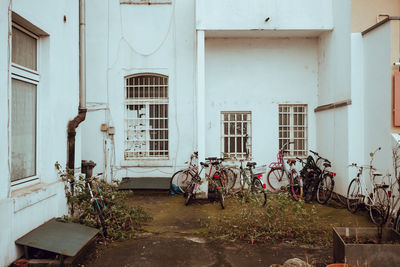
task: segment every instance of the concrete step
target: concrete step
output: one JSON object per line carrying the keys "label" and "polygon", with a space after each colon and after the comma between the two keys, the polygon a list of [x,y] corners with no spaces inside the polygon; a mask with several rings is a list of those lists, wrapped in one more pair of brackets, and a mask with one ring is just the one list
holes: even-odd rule
{"label": "concrete step", "polygon": [[119,189],[144,190],[169,190],[170,184],[170,179],[172,178],[166,177],[126,177],[124,178],[123,178],[120,184]]}

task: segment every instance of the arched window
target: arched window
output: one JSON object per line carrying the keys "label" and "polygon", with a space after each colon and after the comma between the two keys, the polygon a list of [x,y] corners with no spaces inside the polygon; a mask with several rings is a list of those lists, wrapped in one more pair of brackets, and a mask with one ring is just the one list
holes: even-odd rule
{"label": "arched window", "polygon": [[151,73],[144,73],[131,76],[125,77],[125,151],[124,156],[125,160],[144,159],[168,159],[169,155],[169,134],[168,107],[169,103],[168,92],[168,76]]}

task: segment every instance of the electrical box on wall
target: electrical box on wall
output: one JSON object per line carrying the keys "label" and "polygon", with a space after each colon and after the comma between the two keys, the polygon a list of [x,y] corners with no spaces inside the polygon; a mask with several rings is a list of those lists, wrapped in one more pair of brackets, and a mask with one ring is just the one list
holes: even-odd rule
{"label": "electrical box on wall", "polygon": [[110,135],[114,135],[115,133],[115,127],[114,126],[110,126],[108,129],[108,134]]}
{"label": "electrical box on wall", "polygon": [[108,125],[106,123],[102,123],[104,124],[101,124],[101,131],[103,132],[107,132],[108,128]]}

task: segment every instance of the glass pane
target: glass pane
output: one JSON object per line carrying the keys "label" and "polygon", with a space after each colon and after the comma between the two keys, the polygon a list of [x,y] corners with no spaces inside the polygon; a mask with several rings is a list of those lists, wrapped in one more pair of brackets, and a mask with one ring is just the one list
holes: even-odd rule
{"label": "glass pane", "polygon": [[15,181],[24,178],[36,175],[36,85],[14,79],[12,79],[12,112],[11,141],[12,145],[11,152],[12,156],[11,163],[11,181]]}
{"label": "glass pane", "polygon": [[37,40],[24,32],[12,26],[12,62],[31,69],[37,70]]}

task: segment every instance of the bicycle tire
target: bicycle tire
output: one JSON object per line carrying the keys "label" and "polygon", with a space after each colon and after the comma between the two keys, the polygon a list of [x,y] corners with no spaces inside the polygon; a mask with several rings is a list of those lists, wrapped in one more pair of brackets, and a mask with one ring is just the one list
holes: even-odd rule
{"label": "bicycle tire", "polygon": [[251,191],[257,203],[262,203],[262,206],[265,206],[267,202],[267,194],[263,186],[261,181],[257,178],[252,178],[254,179],[252,189]]}
{"label": "bicycle tire", "polygon": [[398,210],[396,218],[394,222],[393,229],[399,233],[400,233],[400,210]]}
{"label": "bicycle tire", "polygon": [[220,203],[222,209],[225,209],[225,197],[223,191],[224,190],[222,186],[222,183],[220,179],[216,180],[215,182],[217,186],[216,188],[215,188],[218,199],[218,200]]}
{"label": "bicycle tire", "polygon": [[390,210],[390,205],[389,198],[387,192],[384,188],[380,187],[374,188],[375,194],[374,193],[375,198],[375,202],[378,202],[371,206],[369,210],[370,217],[373,223],[379,226],[383,226],[387,221],[389,216]]}
{"label": "bicycle tire", "polygon": [[290,175],[290,192],[295,200],[298,201],[301,197],[301,193],[300,182],[298,177],[299,177],[296,170],[293,169],[291,174]]}
{"label": "bicycle tire", "polygon": [[236,180],[237,178],[235,172],[230,168],[225,168],[224,170],[223,168],[224,174],[225,176],[227,181],[226,182],[226,190],[228,191],[234,188],[235,184],[236,184]]}
{"label": "bicycle tire", "polygon": [[191,201],[193,196],[193,192],[195,185],[193,182],[187,187],[186,195],[185,204],[185,206],[188,206],[189,205]]}
{"label": "bicycle tire", "polygon": [[178,171],[174,173],[170,181],[170,188],[175,194],[179,194],[186,193],[188,185],[192,181],[193,177],[193,176],[189,169],[184,169]]}
{"label": "bicycle tire", "polygon": [[249,186],[250,182],[249,183],[250,177],[250,171],[247,169],[243,169],[240,173],[240,185],[242,190],[247,186],[245,185]]}
{"label": "bicycle tire", "polygon": [[[289,184],[289,179],[285,173],[282,169],[270,169],[270,170],[267,175],[267,182],[270,188],[274,191],[283,192],[281,191],[286,191],[286,189],[286,188]],[[281,189],[284,188],[285,188],[285,189]]]}
{"label": "bicycle tire", "polygon": [[355,213],[359,208],[361,205],[362,201],[361,186],[360,181],[356,178],[354,178],[350,183],[347,191],[347,195],[346,204],[347,208],[351,213]]}
{"label": "bicycle tire", "polygon": [[97,215],[100,222],[100,225],[102,229],[103,236],[106,237],[107,237],[107,232],[106,228],[105,221],[103,214],[102,208],[101,208],[99,203],[95,198],[95,201],[93,203],[94,209],[97,210]]}
{"label": "bicycle tire", "polygon": [[331,198],[334,187],[334,182],[333,177],[329,174],[326,173],[319,182],[317,187],[316,198],[318,203],[322,204],[326,204],[329,200]]}

